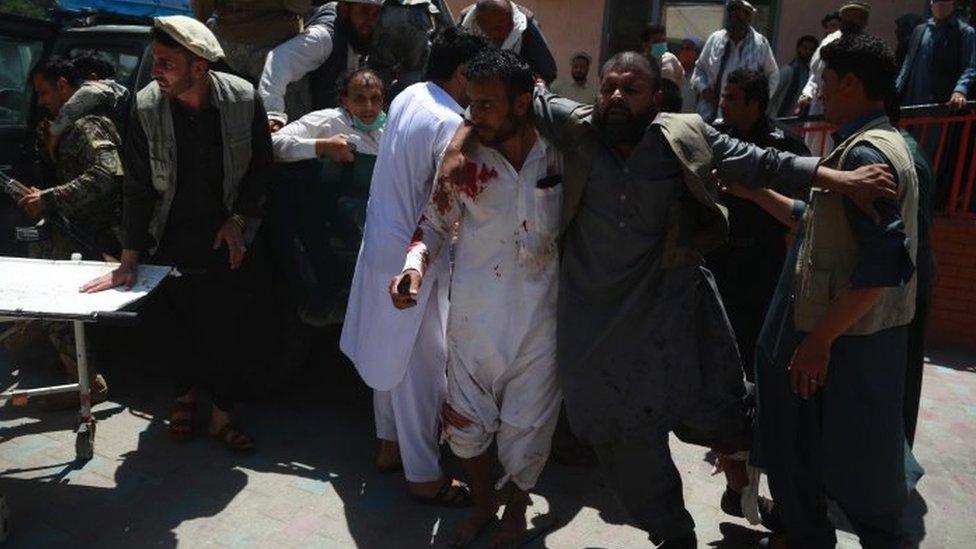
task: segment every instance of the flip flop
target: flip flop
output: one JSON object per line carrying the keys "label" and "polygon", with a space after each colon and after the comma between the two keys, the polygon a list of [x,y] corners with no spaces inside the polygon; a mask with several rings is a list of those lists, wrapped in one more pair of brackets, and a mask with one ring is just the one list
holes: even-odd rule
{"label": "flip flop", "polygon": [[[446,479],[434,496],[428,497],[412,495],[415,500],[425,505],[452,508],[463,508],[472,506],[472,497],[469,489],[463,485],[454,486],[451,479]],[[457,489],[452,493],[452,489]]]}

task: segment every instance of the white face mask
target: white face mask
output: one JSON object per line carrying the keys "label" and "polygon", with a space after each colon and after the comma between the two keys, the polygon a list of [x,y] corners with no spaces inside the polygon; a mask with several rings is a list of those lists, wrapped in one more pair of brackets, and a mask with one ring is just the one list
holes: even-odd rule
{"label": "white face mask", "polygon": [[955,7],[954,1],[933,1],[931,7],[933,16],[937,19],[945,19],[953,14]]}

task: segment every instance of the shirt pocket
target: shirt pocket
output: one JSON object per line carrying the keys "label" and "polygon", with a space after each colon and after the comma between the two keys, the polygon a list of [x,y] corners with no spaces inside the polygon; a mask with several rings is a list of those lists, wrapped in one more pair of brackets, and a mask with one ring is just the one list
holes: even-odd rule
{"label": "shirt pocket", "polygon": [[531,274],[541,273],[550,265],[555,265],[558,250],[557,241],[563,202],[563,187],[561,177],[551,176],[539,181],[546,186],[538,186],[531,190],[526,216],[519,222],[517,243],[519,264]]}

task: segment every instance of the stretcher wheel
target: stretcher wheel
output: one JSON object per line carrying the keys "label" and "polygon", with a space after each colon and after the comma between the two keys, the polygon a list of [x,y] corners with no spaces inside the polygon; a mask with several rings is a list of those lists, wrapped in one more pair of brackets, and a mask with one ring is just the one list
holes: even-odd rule
{"label": "stretcher wheel", "polygon": [[95,421],[81,423],[76,432],[76,459],[82,461],[87,461],[93,458],[95,431]]}
{"label": "stretcher wheel", "polygon": [[9,508],[5,496],[0,495],[0,543],[4,543],[8,538],[10,530],[10,517]]}

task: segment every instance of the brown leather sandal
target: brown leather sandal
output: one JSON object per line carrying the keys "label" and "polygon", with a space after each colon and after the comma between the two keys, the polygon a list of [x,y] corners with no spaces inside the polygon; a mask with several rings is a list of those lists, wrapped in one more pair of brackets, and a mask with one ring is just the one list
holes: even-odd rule
{"label": "brown leather sandal", "polygon": [[233,424],[227,423],[220,430],[210,435],[215,439],[219,441],[226,449],[232,452],[243,452],[255,449],[255,440]]}
{"label": "brown leather sandal", "polygon": [[[169,421],[168,429],[171,437],[174,441],[181,442],[185,442],[193,438],[195,434],[195,426],[196,402],[186,402],[176,401],[173,405]],[[182,417],[176,417],[178,413]]]}

